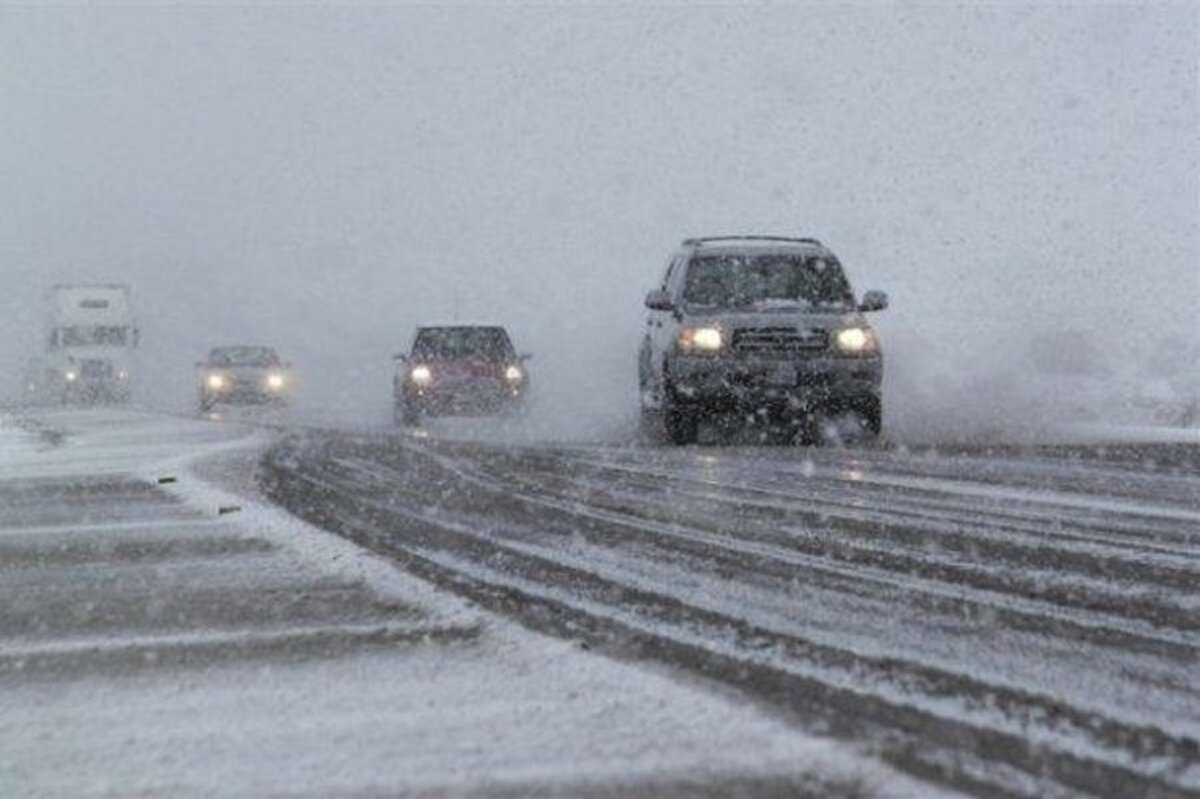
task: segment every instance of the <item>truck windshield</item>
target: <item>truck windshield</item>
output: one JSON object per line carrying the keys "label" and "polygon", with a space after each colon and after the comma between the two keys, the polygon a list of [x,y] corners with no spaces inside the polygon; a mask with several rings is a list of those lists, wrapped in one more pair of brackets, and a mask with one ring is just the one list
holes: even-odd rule
{"label": "truck windshield", "polygon": [[422,360],[448,360],[475,358],[498,361],[510,360],[516,355],[505,329],[496,327],[449,327],[445,328],[427,328],[420,331],[413,345],[412,357]]}
{"label": "truck windshield", "polygon": [[58,339],[60,346],[70,347],[79,346],[108,346],[123,347],[127,345],[128,339],[128,328],[119,326],[71,326],[60,329]]}
{"label": "truck windshield", "polygon": [[715,309],[764,310],[804,308],[825,308],[843,310],[853,306],[853,295],[839,263],[830,257],[804,255],[770,254],[749,256],[741,255],[706,256],[693,259],[688,266],[683,298],[688,306]]}

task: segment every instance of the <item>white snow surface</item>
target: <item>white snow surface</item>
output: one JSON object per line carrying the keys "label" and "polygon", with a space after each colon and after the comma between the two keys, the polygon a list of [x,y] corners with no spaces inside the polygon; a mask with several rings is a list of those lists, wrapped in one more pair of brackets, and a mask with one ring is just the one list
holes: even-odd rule
{"label": "white snow surface", "polygon": [[[346,541],[316,529],[245,493],[238,495],[200,481],[192,467],[205,458],[205,475],[264,446],[266,435],[249,428],[132,412],[92,411],[49,414],[17,425],[11,417],[0,422],[0,481],[30,476],[63,478],[109,474],[177,477],[171,493],[196,514],[195,522],[147,519],[51,527],[0,526],[0,537],[169,535],[189,528],[268,541],[282,553],[271,568],[262,568],[264,555],[218,563],[248,584],[278,591],[290,568],[297,578],[351,581],[419,610],[424,625],[481,626],[479,637],[450,643],[416,642],[288,661],[236,658],[206,665],[160,666],[121,670],[83,668],[69,677],[23,672],[0,679],[0,783],[6,796],[221,795],[469,794],[534,786],[560,794],[595,784],[635,790],[640,782],[746,775],[819,775],[820,784],[853,786],[881,796],[929,796],[941,793],[894,771],[850,745],[812,736],[733,695],[655,668],[612,661],[566,642],[531,633],[416,579]],[[44,652],[73,642],[0,640],[0,656],[20,646]],[[138,642],[136,636],[114,635],[108,640],[86,642],[98,651]],[[37,437],[30,427],[66,432],[58,446]],[[242,512],[217,519],[215,508],[235,502]],[[194,583],[213,565],[195,564]],[[149,567],[156,579],[173,579],[153,564]],[[219,636],[219,631],[194,631],[194,637]],[[0,569],[0,587],[14,577]]]}

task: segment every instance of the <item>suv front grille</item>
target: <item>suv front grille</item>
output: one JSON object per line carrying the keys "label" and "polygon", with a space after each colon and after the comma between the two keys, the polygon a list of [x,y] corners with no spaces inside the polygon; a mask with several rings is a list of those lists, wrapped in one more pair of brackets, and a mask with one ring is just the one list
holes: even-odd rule
{"label": "suv front grille", "polygon": [[788,355],[825,349],[828,339],[826,331],[819,329],[799,329],[790,327],[742,328],[733,332],[731,343],[733,351],[738,354],[767,356]]}

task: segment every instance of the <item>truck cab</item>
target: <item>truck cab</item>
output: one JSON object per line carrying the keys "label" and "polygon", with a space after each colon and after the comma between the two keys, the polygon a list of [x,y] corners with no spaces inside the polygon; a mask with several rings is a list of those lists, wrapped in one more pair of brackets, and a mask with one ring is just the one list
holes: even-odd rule
{"label": "truck cab", "polygon": [[129,287],[121,285],[56,285],[48,291],[44,352],[30,363],[26,378],[27,392],[34,401],[88,404],[103,402],[125,403],[131,398],[134,375],[134,355],[139,343],[140,334],[132,312]]}

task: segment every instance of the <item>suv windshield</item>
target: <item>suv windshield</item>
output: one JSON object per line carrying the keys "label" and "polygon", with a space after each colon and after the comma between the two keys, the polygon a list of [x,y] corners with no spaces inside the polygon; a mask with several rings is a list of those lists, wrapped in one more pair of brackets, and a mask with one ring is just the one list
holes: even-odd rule
{"label": "suv windshield", "polygon": [[765,310],[820,307],[824,308],[845,309],[853,306],[853,295],[839,263],[829,256],[781,254],[704,256],[693,259],[689,265],[683,294],[684,304],[701,308],[724,309]]}
{"label": "suv windshield", "polygon": [[467,358],[479,358],[498,361],[511,360],[516,356],[505,329],[497,327],[452,327],[448,328],[425,328],[419,332],[413,346],[412,357],[423,360],[451,360]]}
{"label": "suv windshield", "polygon": [[279,359],[274,350],[264,347],[229,347],[211,350],[209,358],[210,364],[214,366],[275,366],[279,364]]}

